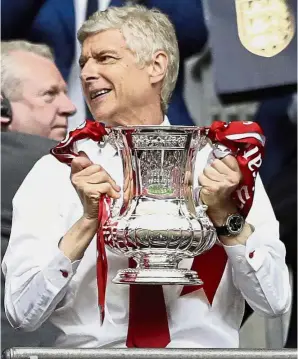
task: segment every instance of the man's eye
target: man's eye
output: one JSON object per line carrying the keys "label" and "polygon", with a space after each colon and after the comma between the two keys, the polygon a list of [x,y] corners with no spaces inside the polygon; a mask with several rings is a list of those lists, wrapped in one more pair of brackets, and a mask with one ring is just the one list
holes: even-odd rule
{"label": "man's eye", "polygon": [[101,56],[100,58],[100,62],[107,63],[107,62],[111,62],[115,60],[116,60],[116,58],[109,55],[104,55],[106,56]]}
{"label": "man's eye", "polygon": [[54,99],[57,93],[54,91],[47,91],[44,95],[45,101],[48,102],[52,102]]}
{"label": "man's eye", "polygon": [[56,95],[56,91],[48,91],[47,90],[46,95],[52,96],[55,96]]}

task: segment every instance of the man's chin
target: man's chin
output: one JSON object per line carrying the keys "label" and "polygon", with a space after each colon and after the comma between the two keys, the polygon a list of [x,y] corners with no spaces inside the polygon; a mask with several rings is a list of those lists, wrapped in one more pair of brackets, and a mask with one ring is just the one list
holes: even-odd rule
{"label": "man's chin", "polygon": [[51,139],[58,141],[62,141],[66,136],[67,132],[67,128],[65,127],[57,127],[53,129],[52,129],[51,133],[49,137]]}
{"label": "man's chin", "polygon": [[100,110],[98,111],[94,111],[93,114],[94,120],[97,122],[103,123],[107,126],[113,126],[117,125],[113,119],[115,114],[109,111],[104,111]]}

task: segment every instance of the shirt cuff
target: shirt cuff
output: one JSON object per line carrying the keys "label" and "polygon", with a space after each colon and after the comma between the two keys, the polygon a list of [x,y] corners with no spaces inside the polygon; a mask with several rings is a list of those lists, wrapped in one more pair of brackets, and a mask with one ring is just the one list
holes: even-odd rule
{"label": "shirt cuff", "polygon": [[71,279],[74,275],[81,261],[77,260],[72,263],[69,258],[65,256],[58,246],[53,249],[52,260],[44,267],[42,272],[44,276],[55,288],[60,289],[64,287]]}
{"label": "shirt cuff", "polygon": [[223,248],[224,247],[229,259],[233,266],[240,266],[243,270],[247,270],[251,271],[252,268],[256,273],[260,269],[265,259],[267,251],[259,242],[258,236],[256,232],[253,232],[246,241],[246,245],[239,244],[239,245],[228,246],[223,244]]}

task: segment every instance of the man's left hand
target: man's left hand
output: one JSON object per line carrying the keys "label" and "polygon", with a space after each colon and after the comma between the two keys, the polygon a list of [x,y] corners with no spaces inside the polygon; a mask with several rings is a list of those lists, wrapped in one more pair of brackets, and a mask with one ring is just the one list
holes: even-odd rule
{"label": "man's left hand", "polygon": [[201,201],[208,206],[208,213],[215,226],[219,226],[223,224],[230,213],[237,212],[237,209],[234,202],[231,197],[231,195],[240,183],[242,175],[236,159],[234,156],[229,155],[222,159],[215,159],[210,165],[205,168],[203,172],[199,177],[199,183],[202,187],[200,194]]}

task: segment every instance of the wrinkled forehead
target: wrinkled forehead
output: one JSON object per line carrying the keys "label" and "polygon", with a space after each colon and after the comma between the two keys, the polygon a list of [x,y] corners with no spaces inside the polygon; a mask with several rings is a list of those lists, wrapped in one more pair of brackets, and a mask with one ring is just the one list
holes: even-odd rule
{"label": "wrinkled forehead", "polygon": [[47,58],[37,54],[23,51],[15,51],[11,53],[11,58],[13,62],[19,70],[21,72],[25,75],[38,77],[40,75],[55,77],[60,78],[61,74],[53,61]]}
{"label": "wrinkled forehead", "polygon": [[82,55],[87,55],[93,52],[100,52],[106,50],[111,50],[121,52],[128,50],[128,47],[125,39],[120,29],[108,29],[110,30],[105,30],[98,32],[89,34],[84,41],[82,45],[81,51]]}
{"label": "wrinkled forehead", "polygon": [[23,52],[19,51],[12,54],[13,61],[14,61],[17,68],[17,75],[22,83],[31,87],[33,87],[37,90],[42,88],[57,87],[61,88],[61,90],[66,90],[66,84],[61,74],[56,66],[53,61],[39,55],[27,52]]}

